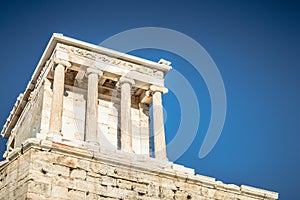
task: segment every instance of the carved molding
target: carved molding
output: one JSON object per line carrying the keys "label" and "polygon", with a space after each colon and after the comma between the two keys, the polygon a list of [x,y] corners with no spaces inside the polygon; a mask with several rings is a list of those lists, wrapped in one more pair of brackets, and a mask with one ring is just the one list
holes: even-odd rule
{"label": "carved molding", "polygon": [[99,75],[97,76],[102,77],[103,73],[101,70],[99,70],[91,68],[87,68],[86,71],[87,75],[94,74]]}
{"label": "carved molding", "polygon": [[122,77],[118,80],[120,81],[118,82],[120,86],[124,83],[129,83],[130,85],[134,85],[135,83],[136,82],[132,79],[126,77]]}
{"label": "carved molding", "polygon": [[123,60],[118,58],[109,57],[109,56],[103,54],[97,53],[83,49],[78,48],[73,46],[70,46],[63,44],[58,43],[56,49],[61,51],[78,56],[79,56],[92,60],[92,61],[103,62],[103,63],[113,65],[118,67],[127,69],[145,74],[156,77],[162,79],[164,78],[164,74],[162,71],[154,69],[148,68],[144,66],[129,62]]}
{"label": "carved molding", "polygon": [[54,65],[53,68],[54,68],[58,65],[60,65],[64,66],[66,70],[72,66],[73,65],[69,62],[65,60],[57,58],[54,58],[54,61],[57,65]]}

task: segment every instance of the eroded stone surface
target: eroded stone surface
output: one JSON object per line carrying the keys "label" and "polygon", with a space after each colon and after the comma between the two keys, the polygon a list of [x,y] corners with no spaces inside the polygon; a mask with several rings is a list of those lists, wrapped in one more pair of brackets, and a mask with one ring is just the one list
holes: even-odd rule
{"label": "eroded stone surface", "polygon": [[[146,199],[175,199],[224,200],[239,200],[243,199],[252,200],[270,200],[277,199],[278,194],[273,192],[247,186],[240,187],[224,183],[217,181],[213,178],[194,174],[193,171],[172,163],[169,165],[162,165],[155,159],[149,159],[145,166],[130,154],[122,157],[115,156],[111,153],[103,153],[97,157],[94,157],[87,152],[86,154],[79,153],[77,147],[70,147],[68,152],[65,151],[64,146],[53,143],[50,150],[41,150],[40,146],[35,142],[29,142],[20,152],[14,160],[2,163],[0,178],[0,199],[76,199]],[[125,159],[131,164],[126,164]]]}

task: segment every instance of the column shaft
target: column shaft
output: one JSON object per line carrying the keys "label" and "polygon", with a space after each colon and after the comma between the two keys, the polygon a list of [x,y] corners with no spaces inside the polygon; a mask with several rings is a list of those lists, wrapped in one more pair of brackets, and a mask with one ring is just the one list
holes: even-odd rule
{"label": "column shaft", "polygon": [[165,135],[164,124],[164,119],[162,101],[162,95],[160,91],[154,91],[153,94],[153,108],[152,106],[153,114],[153,122],[154,140],[154,144],[155,158],[162,160],[167,160],[166,147]]}
{"label": "column shaft", "polygon": [[55,67],[54,72],[53,89],[52,100],[52,104],[50,118],[50,125],[49,130],[50,128],[50,134],[54,134],[61,135],[62,123],[63,102],[64,87],[65,71],[64,73],[65,68],[63,65],[59,64]]}
{"label": "column shaft", "polygon": [[131,85],[134,83],[133,80],[122,80],[121,78],[120,82],[121,88],[121,104],[120,102],[121,110],[121,149],[126,152],[132,152],[132,131],[131,112]]}
{"label": "column shaft", "polygon": [[85,131],[85,141],[90,142],[95,144],[99,144],[98,137],[97,127],[98,127],[97,121],[98,117],[98,83],[99,77],[98,72],[94,71],[92,71],[88,69],[87,71],[88,75],[88,84],[87,93],[86,110]]}

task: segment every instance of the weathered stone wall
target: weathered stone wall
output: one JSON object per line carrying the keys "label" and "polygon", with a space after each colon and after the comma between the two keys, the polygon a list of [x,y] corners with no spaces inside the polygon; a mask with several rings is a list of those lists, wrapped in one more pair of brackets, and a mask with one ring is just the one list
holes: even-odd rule
{"label": "weathered stone wall", "polygon": [[25,199],[27,195],[29,182],[29,171],[31,155],[28,153],[26,153],[16,159],[9,161],[2,161],[1,163],[0,178],[0,199],[3,200]]}
{"label": "weathered stone wall", "polygon": [[27,103],[16,125],[15,126],[13,133],[14,135],[15,141],[13,145],[17,147],[19,147],[23,141],[24,141],[28,138],[35,137],[36,133],[38,133],[40,129],[41,123],[42,104],[43,100],[43,87],[39,87],[35,89],[35,91],[31,93],[30,101]]}
{"label": "weathered stone wall", "polygon": [[113,152],[103,151],[97,153],[63,144],[42,140],[36,139],[28,139],[22,146],[22,149],[17,149],[9,154],[8,161],[1,162],[0,169],[1,174],[0,189],[0,199],[30,199],[34,200],[53,199],[66,199],[79,200],[87,199],[91,200],[102,199],[120,200],[121,199],[143,199],[148,200],[157,199],[168,199],[172,200],[177,199],[184,200],[188,199],[201,200],[213,200],[217,199],[238,200],[259,200],[276,199],[278,194],[271,192],[246,186],[227,185],[215,180],[214,178],[193,174],[193,170],[168,162],[158,161],[154,159],[121,152]]}
{"label": "weathered stone wall", "polygon": [[[108,147],[112,145],[116,150],[118,147],[118,139],[120,132],[120,104],[105,100],[99,99],[98,112],[98,132],[100,141],[103,145]],[[138,108],[131,107],[132,131],[132,145],[134,153],[138,154],[149,155],[149,140],[150,136],[149,119],[150,121],[149,112],[149,107],[146,106]]]}

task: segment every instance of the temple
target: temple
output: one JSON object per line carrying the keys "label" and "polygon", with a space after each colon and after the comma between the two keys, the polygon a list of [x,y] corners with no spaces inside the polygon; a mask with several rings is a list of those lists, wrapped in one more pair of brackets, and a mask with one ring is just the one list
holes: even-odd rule
{"label": "temple", "polygon": [[174,163],[168,160],[166,148],[162,96],[169,91],[164,85],[164,79],[168,71],[172,69],[170,62],[162,59],[157,62],[147,60],[77,40],[58,34],[53,34],[24,93],[20,95],[3,128],[1,134],[7,141],[7,148],[4,154],[5,160],[0,163],[0,199],[208,199],[278,199],[277,193],[251,187],[225,184],[210,177],[195,174],[194,170]]}

